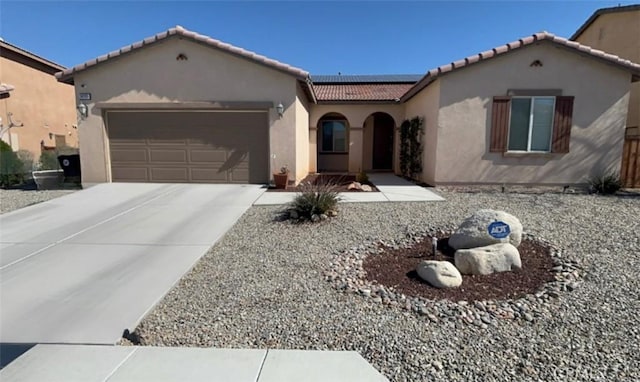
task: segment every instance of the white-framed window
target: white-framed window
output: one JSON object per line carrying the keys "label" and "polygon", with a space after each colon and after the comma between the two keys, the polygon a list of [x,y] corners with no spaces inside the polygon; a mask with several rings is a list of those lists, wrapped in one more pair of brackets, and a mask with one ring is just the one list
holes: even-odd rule
{"label": "white-framed window", "polygon": [[347,132],[346,121],[342,120],[323,120],[321,126],[321,152],[337,152],[342,153],[347,152]]}
{"label": "white-framed window", "polygon": [[512,97],[511,102],[507,151],[512,152],[550,152],[553,129],[555,104],[556,97],[535,96],[537,97]]}

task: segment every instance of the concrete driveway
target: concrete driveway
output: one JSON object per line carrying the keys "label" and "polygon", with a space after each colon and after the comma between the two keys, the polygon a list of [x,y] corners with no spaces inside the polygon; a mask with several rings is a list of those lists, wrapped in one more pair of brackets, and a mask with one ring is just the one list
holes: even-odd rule
{"label": "concrete driveway", "polygon": [[0,344],[43,343],[114,344],[126,329],[132,330],[142,318],[196,262],[237,220],[265,190],[258,185],[121,184],[105,184],[0,216]]}

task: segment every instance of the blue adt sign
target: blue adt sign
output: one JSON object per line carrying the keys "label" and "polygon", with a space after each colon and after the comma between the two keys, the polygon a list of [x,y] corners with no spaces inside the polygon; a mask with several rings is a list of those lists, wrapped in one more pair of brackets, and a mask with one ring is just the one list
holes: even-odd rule
{"label": "blue adt sign", "polygon": [[510,233],[510,229],[509,225],[501,221],[495,221],[488,226],[488,232],[492,237],[500,239],[508,237]]}

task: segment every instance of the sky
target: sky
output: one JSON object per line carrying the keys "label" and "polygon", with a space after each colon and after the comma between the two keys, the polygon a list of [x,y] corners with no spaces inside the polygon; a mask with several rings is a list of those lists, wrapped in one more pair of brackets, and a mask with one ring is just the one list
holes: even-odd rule
{"label": "sky", "polygon": [[396,2],[370,1],[288,1],[284,2],[262,1],[178,1],[26,1],[0,0],[0,36],[6,41],[64,66],[74,66],[178,25],[188,29],[303,69],[316,74],[420,74],[439,66],[543,30],[569,38],[597,8],[634,4],[633,1],[428,1]]}

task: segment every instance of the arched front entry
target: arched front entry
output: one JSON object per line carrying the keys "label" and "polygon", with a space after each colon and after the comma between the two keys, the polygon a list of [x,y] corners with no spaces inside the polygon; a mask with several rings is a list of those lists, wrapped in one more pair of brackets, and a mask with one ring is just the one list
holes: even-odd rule
{"label": "arched front entry", "polygon": [[364,155],[365,169],[370,170],[393,170],[395,123],[394,119],[389,114],[382,112],[377,112],[372,114],[366,119],[364,129]]}

